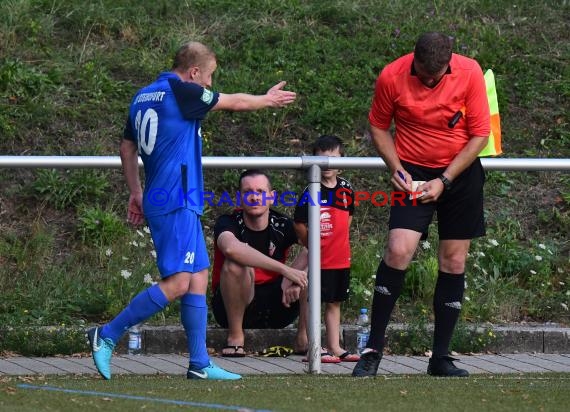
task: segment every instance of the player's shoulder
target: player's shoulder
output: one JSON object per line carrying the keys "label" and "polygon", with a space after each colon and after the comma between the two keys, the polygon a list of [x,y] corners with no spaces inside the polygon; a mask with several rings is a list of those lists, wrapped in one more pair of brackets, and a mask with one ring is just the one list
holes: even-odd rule
{"label": "player's shoulder", "polygon": [[294,222],[292,218],[280,212],[270,208],[269,222],[271,227],[276,230],[281,231],[286,228],[290,228],[294,226]]}
{"label": "player's shoulder", "polygon": [[402,74],[406,74],[411,72],[411,67],[413,60],[413,53],[409,53],[394,60],[386,65],[382,70],[382,76],[387,77],[396,77]]}
{"label": "player's shoulder", "polygon": [[475,59],[465,56],[459,54],[453,53],[450,63],[451,68],[452,72],[455,70],[470,70],[479,69],[480,67],[479,63]]}
{"label": "player's shoulder", "polygon": [[[198,97],[202,95],[206,89],[202,86],[194,82],[190,82],[182,81],[177,75],[165,77],[165,78],[173,92],[178,93],[183,93],[186,95],[190,95]],[[209,89],[207,93],[211,93]]]}
{"label": "player's shoulder", "polygon": [[287,215],[281,212],[274,209],[270,209],[269,216],[272,221],[277,222],[283,222],[292,221],[292,219]]}
{"label": "player's shoulder", "polygon": [[346,178],[339,176],[337,176],[337,186],[341,188],[345,188],[351,190],[353,190],[353,186],[352,185]]}

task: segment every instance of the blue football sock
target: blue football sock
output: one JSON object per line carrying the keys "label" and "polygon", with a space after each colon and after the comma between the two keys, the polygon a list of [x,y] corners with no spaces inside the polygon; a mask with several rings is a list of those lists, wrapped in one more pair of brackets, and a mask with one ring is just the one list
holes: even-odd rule
{"label": "blue football sock", "polygon": [[165,308],[169,302],[159,286],[155,284],[134,297],[127,307],[122,311],[111,321],[102,327],[99,334],[103,338],[110,338],[116,344],[124,333],[132,326],[137,324],[147,319]]}
{"label": "blue football sock", "polygon": [[188,348],[190,359],[190,367],[193,369],[201,369],[209,365],[209,357],[206,346],[207,310],[206,295],[188,294],[184,295],[181,299],[181,322],[186,332]]}

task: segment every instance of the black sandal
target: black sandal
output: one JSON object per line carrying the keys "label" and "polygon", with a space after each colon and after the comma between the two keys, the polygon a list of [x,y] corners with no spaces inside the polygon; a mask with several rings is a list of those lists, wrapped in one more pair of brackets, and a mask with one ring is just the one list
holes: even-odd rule
{"label": "black sandal", "polygon": [[[228,345],[224,347],[223,346],[221,356],[224,357],[244,357],[246,356],[243,345]],[[233,349],[233,352],[223,352],[223,350],[227,350],[225,349]],[[241,348],[241,353],[240,351]]]}

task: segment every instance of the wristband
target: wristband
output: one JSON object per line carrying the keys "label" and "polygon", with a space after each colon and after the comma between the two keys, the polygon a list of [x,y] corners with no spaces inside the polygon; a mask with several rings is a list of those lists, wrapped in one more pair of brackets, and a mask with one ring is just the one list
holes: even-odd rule
{"label": "wristband", "polygon": [[450,189],[452,184],[450,180],[448,179],[447,179],[443,174],[438,177],[443,183],[446,191]]}

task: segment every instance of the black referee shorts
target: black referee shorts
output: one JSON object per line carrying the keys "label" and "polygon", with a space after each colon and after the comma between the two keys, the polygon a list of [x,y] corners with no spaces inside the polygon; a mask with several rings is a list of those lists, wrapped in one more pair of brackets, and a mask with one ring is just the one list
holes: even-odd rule
{"label": "black referee shorts", "polygon": [[[403,228],[426,234],[435,212],[437,213],[438,227],[438,232],[440,240],[449,240],[470,239],[486,235],[483,208],[483,187],[485,180],[485,174],[478,157],[471,165],[455,178],[450,189],[443,192],[437,202],[421,203],[416,200],[410,200],[407,195],[401,203],[397,200],[390,207],[389,229]],[[412,175],[413,180],[423,180],[428,181],[438,177],[444,172],[446,168],[428,168],[402,161],[402,165],[406,171]]]}

